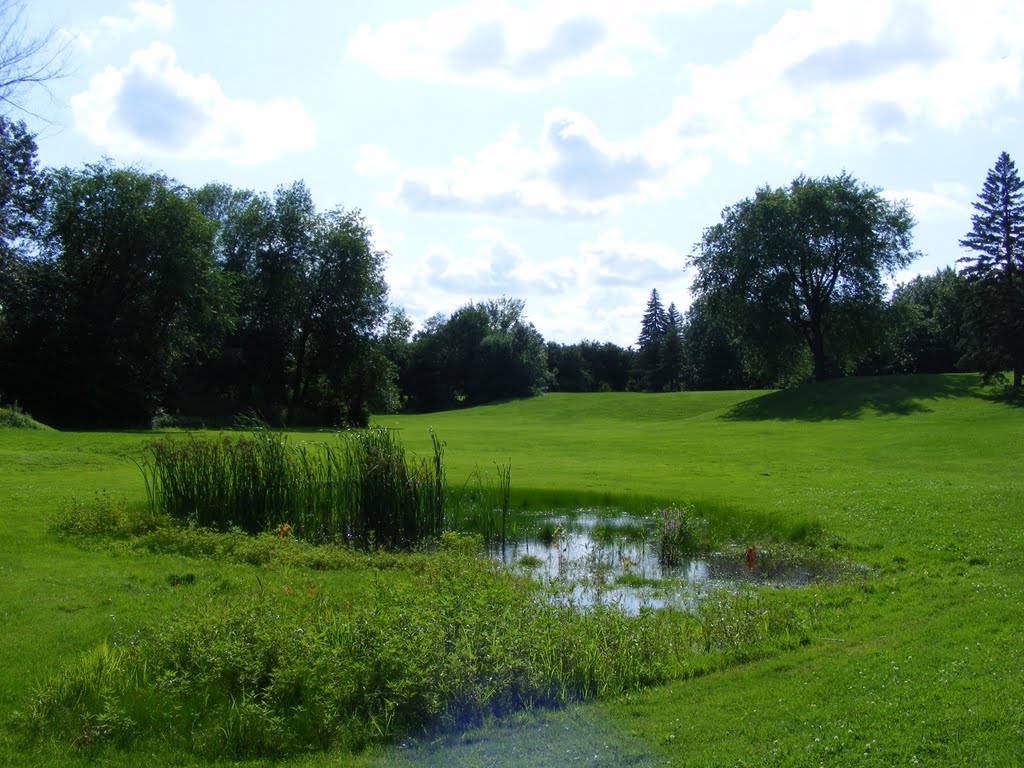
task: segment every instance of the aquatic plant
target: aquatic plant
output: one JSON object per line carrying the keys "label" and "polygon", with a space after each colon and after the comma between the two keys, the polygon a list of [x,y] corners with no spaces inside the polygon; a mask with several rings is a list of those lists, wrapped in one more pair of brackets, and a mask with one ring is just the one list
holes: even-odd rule
{"label": "aquatic plant", "polygon": [[684,505],[682,509],[678,506],[664,507],[656,514],[658,559],[662,565],[676,566],[699,549],[705,522],[696,516],[692,506]]}

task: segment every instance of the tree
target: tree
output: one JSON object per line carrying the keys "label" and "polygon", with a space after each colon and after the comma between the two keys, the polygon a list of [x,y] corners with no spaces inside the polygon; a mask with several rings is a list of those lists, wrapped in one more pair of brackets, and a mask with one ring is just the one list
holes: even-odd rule
{"label": "tree", "polygon": [[699,298],[692,302],[684,317],[681,333],[681,341],[683,368],[681,377],[683,386],[689,390],[708,390],[739,389],[752,386],[745,374],[740,349],[730,336],[727,324],[708,310],[707,300]]}
{"label": "tree", "polygon": [[271,197],[212,183],[193,193],[198,205],[217,223],[216,260],[231,280],[239,296],[238,322],[210,381],[215,383],[223,409],[254,408],[274,422],[366,425],[370,406],[394,401],[395,368],[388,365],[381,334],[386,334],[387,288],[383,276],[384,254],[372,246],[372,232],[358,210],[336,209],[319,213],[305,184],[299,182],[277,188]]}
{"label": "tree", "polygon": [[636,371],[635,375],[637,386],[646,391],[661,391],[663,382],[662,367],[662,352],[667,329],[668,320],[657,289],[652,289],[641,323],[641,329],[637,344]]}
{"label": "tree", "polygon": [[408,396],[410,407],[423,411],[444,409],[464,404],[476,404],[537,394],[548,386],[547,353],[542,336],[523,318],[524,302],[517,299],[502,298],[496,301],[467,304],[447,318],[440,314],[428,320],[423,330],[415,334],[410,350],[408,364],[401,379],[403,392]]}
{"label": "tree", "polygon": [[660,377],[667,391],[678,391],[681,386],[681,379],[683,360],[682,335],[682,320],[674,303],[670,303],[669,307],[666,313],[666,326],[664,338],[662,344]]}
{"label": "tree", "polygon": [[1024,370],[1024,245],[1024,186],[1009,155],[1003,151],[987,175],[980,197],[973,205],[977,212],[972,217],[972,229],[960,242],[961,246],[976,252],[959,260],[965,266],[962,271],[968,285],[966,311],[966,359],[977,363],[986,374],[994,374],[1008,364],[1013,370],[1013,388],[1019,391]]}
{"label": "tree", "polygon": [[698,271],[693,292],[729,323],[731,333],[742,343],[747,371],[780,382],[799,374],[802,355],[808,354],[812,375],[817,381],[847,371],[870,350],[873,338],[880,329],[874,319],[884,305],[885,288],[882,277],[908,265],[916,255],[911,249],[912,218],[905,203],[887,201],[877,189],[868,188],[846,174],[813,180],[802,176],[785,189],[760,188],[754,196],[725,209],[721,222],[705,230],[693,261]]}
{"label": "tree", "polygon": [[950,266],[929,275],[919,275],[907,283],[897,287],[890,302],[893,333],[889,370],[907,373],[944,373],[956,370],[961,356],[965,279]]}
{"label": "tree", "polygon": [[12,368],[15,359],[10,351],[12,329],[8,318],[13,306],[26,298],[25,273],[21,260],[30,246],[37,231],[38,220],[43,210],[44,196],[41,178],[37,170],[37,149],[33,135],[28,132],[23,122],[14,122],[0,116],[0,382],[10,382],[14,374]]}
{"label": "tree", "polygon": [[186,361],[215,346],[230,314],[212,260],[213,227],[180,187],[164,176],[103,164],[55,171],[47,174],[48,198],[43,220],[41,251],[17,256],[18,292],[5,298],[16,397],[45,419],[62,424],[146,424],[162,401],[163,393]]}
{"label": "tree", "polygon": [[64,71],[63,58],[66,46],[58,44],[56,31],[52,30],[41,35],[29,35],[23,20],[26,3],[22,0],[0,0],[0,103],[20,111],[25,111],[22,99],[27,90],[40,86],[45,87],[47,83],[62,76]]}

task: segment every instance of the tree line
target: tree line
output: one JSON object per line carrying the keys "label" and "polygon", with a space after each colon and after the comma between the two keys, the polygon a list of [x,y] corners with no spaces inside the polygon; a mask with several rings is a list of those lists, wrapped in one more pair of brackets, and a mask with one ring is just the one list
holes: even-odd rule
{"label": "tree line", "polygon": [[784,189],[765,188],[727,209],[696,246],[693,299],[684,314],[652,289],[635,345],[624,348],[608,342],[548,343],[526,318],[523,301],[506,297],[473,303],[427,320],[417,332],[402,309],[390,305],[383,273],[385,254],[373,246],[373,233],[358,209],[318,210],[303,182],[282,185],[270,194],[213,183],[190,189],[159,173],[102,162],[76,168],[38,169],[36,140],[23,123],[0,117],[0,400],[13,401],[57,425],[141,425],[167,414],[220,424],[253,410],[272,423],[294,425],[364,425],[372,412],[437,410],[537,394],[543,391],[664,391],[777,386],[847,374],[1013,369],[1018,388],[1024,359],[1020,238],[1024,220],[1024,188],[1008,155],[1000,156],[979,197],[962,267],[916,278],[888,295],[884,278],[912,262],[912,219],[906,206],[849,177],[800,178]]}
{"label": "tree line", "polygon": [[817,179],[801,177],[782,189],[762,188],[752,197],[724,209],[721,221],[705,230],[692,261],[696,269],[692,302],[680,324],[673,310],[664,311],[657,290],[651,292],[638,341],[634,385],[647,390],[775,387],[845,375],[981,371],[990,380],[1011,369],[1013,389],[1020,390],[1024,361],[1024,254],[1024,186],[1010,157],[1004,151],[989,172],[975,206],[971,229],[958,243],[970,253],[958,260],[960,272],[950,267],[917,277],[888,294],[886,281],[918,257],[911,247],[913,220],[905,202],[892,201],[847,174]]}

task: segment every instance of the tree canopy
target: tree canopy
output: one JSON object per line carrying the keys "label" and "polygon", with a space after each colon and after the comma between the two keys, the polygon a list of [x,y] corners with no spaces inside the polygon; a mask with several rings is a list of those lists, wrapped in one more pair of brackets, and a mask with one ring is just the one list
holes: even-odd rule
{"label": "tree canopy", "polygon": [[916,255],[911,249],[912,218],[905,203],[890,201],[844,172],[839,176],[813,179],[802,176],[783,189],[760,188],[754,196],[724,209],[721,222],[705,230],[693,261],[698,273],[694,285],[695,296],[706,301],[708,309],[722,317],[743,347],[745,364],[768,380],[781,381],[800,373],[801,360],[809,358],[811,375],[818,380],[849,370],[870,348],[880,326],[879,315],[886,295],[882,277],[908,265]]}

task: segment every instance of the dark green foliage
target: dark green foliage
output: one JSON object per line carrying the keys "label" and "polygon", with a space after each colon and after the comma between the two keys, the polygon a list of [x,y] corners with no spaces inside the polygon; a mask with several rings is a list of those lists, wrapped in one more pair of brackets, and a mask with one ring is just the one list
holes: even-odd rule
{"label": "dark green foliage", "polygon": [[310,541],[350,542],[364,546],[405,547],[440,536],[444,526],[445,486],[441,444],[434,439],[431,459],[410,459],[393,433],[382,429],[341,433],[337,443],[293,446],[279,434],[263,427],[243,436],[167,438],[147,444],[141,465],[153,511],[192,524],[224,530],[235,527],[252,534],[276,529],[282,536],[290,533]]}
{"label": "dark green foliage", "polygon": [[966,286],[964,278],[948,266],[932,275],[921,275],[894,290],[890,308],[893,331],[892,348],[889,352],[891,363],[890,371],[905,373],[943,373],[955,371],[962,353],[961,346],[965,292]]}
{"label": "dark green foliage", "polygon": [[21,256],[16,263],[17,291],[3,299],[11,364],[10,393],[45,420],[60,424],[148,424],[164,392],[184,364],[212,348],[230,320],[229,302],[210,256],[213,227],[179,187],[163,176],[101,164],[52,172],[47,177],[48,193],[42,253]]}
{"label": "dark green foliage", "polygon": [[879,321],[885,290],[881,277],[909,264],[915,254],[911,250],[912,219],[905,203],[893,203],[845,173],[837,177],[798,178],[787,188],[761,188],[754,196],[723,210],[722,222],[707,229],[697,248],[694,294],[708,302],[707,309],[727,322],[734,337],[742,343],[747,374],[763,380],[783,382],[800,378],[806,369],[818,380],[848,371],[869,353],[883,327]]}
{"label": "dark green foliage", "polygon": [[733,340],[727,323],[709,310],[707,299],[697,298],[692,302],[685,315],[681,332],[682,368],[681,379],[683,388],[695,391],[741,389],[756,385],[745,373],[739,345]]}
{"label": "dark green foliage", "polygon": [[641,323],[641,329],[637,344],[637,352],[635,362],[634,387],[646,391],[661,391],[664,377],[662,362],[663,348],[667,330],[668,320],[657,289],[652,289]]}
{"label": "dark green foliage", "polygon": [[548,381],[547,357],[542,336],[523,317],[524,304],[521,300],[504,298],[500,300],[466,305],[448,318],[439,315],[428,320],[424,329],[415,335],[408,351],[408,360],[400,382],[412,409],[424,411],[441,410],[465,404],[477,404],[538,394],[546,388]]}
{"label": "dark green foliage", "polygon": [[230,416],[254,407],[275,423],[366,426],[371,402],[394,405],[396,368],[389,361],[380,339],[387,311],[387,288],[383,278],[384,254],[372,247],[372,232],[358,210],[335,209],[325,213],[317,212],[309,190],[300,182],[278,188],[272,196],[210,184],[192,193],[199,206],[216,224],[216,259],[235,287],[239,297],[237,323],[220,353],[192,375],[191,386],[180,390],[174,408]]}
{"label": "dark green foliage", "polygon": [[770,600],[746,596],[708,596],[696,614],[660,610],[630,617],[612,606],[585,609],[543,601],[535,584],[506,574],[485,561],[458,553],[458,547],[430,558],[428,567],[409,581],[378,579],[358,606],[335,602],[307,580],[279,591],[197,601],[163,623],[111,645],[104,644],[60,670],[33,697],[17,724],[25,737],[55,739],[84,751],[105,747],[164,746],[210,758],[278,757],[303,751],[336,748],[352,751],[440,728],[458,729],[520,709],[621,694],[807,641],[807,617]]}
{"label": "dark green foliage", "polygon": [[666,313],[666,328],[661,351],[661,374],[663,389],[669,391],[678,391],[681,387],[681,382],[683,362],[682,329],[682,320],[674,303],[670,303],[669,307]]}
{"label": "dark green foliage", "polygon": [[978,200],[973,204],[977,212],[972,217],[972,230],[959,242],[975,254],[960,259],[968,288],[966,292],[965,362],[974,363],[989,377],[1008,367],[1013,368],[1013,389],[1020,389],[1024,368],[1024,230],[1024,185],[1010,156],[1004,151],[987,176]]}
{"label": "dark green foliage", "polygon": [[630,349],[625,349],[610,342],[602,343],[590,340],[584,340],[576,344],[564,345],[549,341],[547,348],[549,374],[552,380],[551,389],[555,391],[573,392],[626,391],[634,364],[635,353]]}
{"label": "dark green foliage", "polygon": [[37,166],[37,148],[33,134],[29,133],[23,121],[14,122],[0,115],[0,265],[4,264],[26,244],[34,235],[44,205],[44,190]]}

